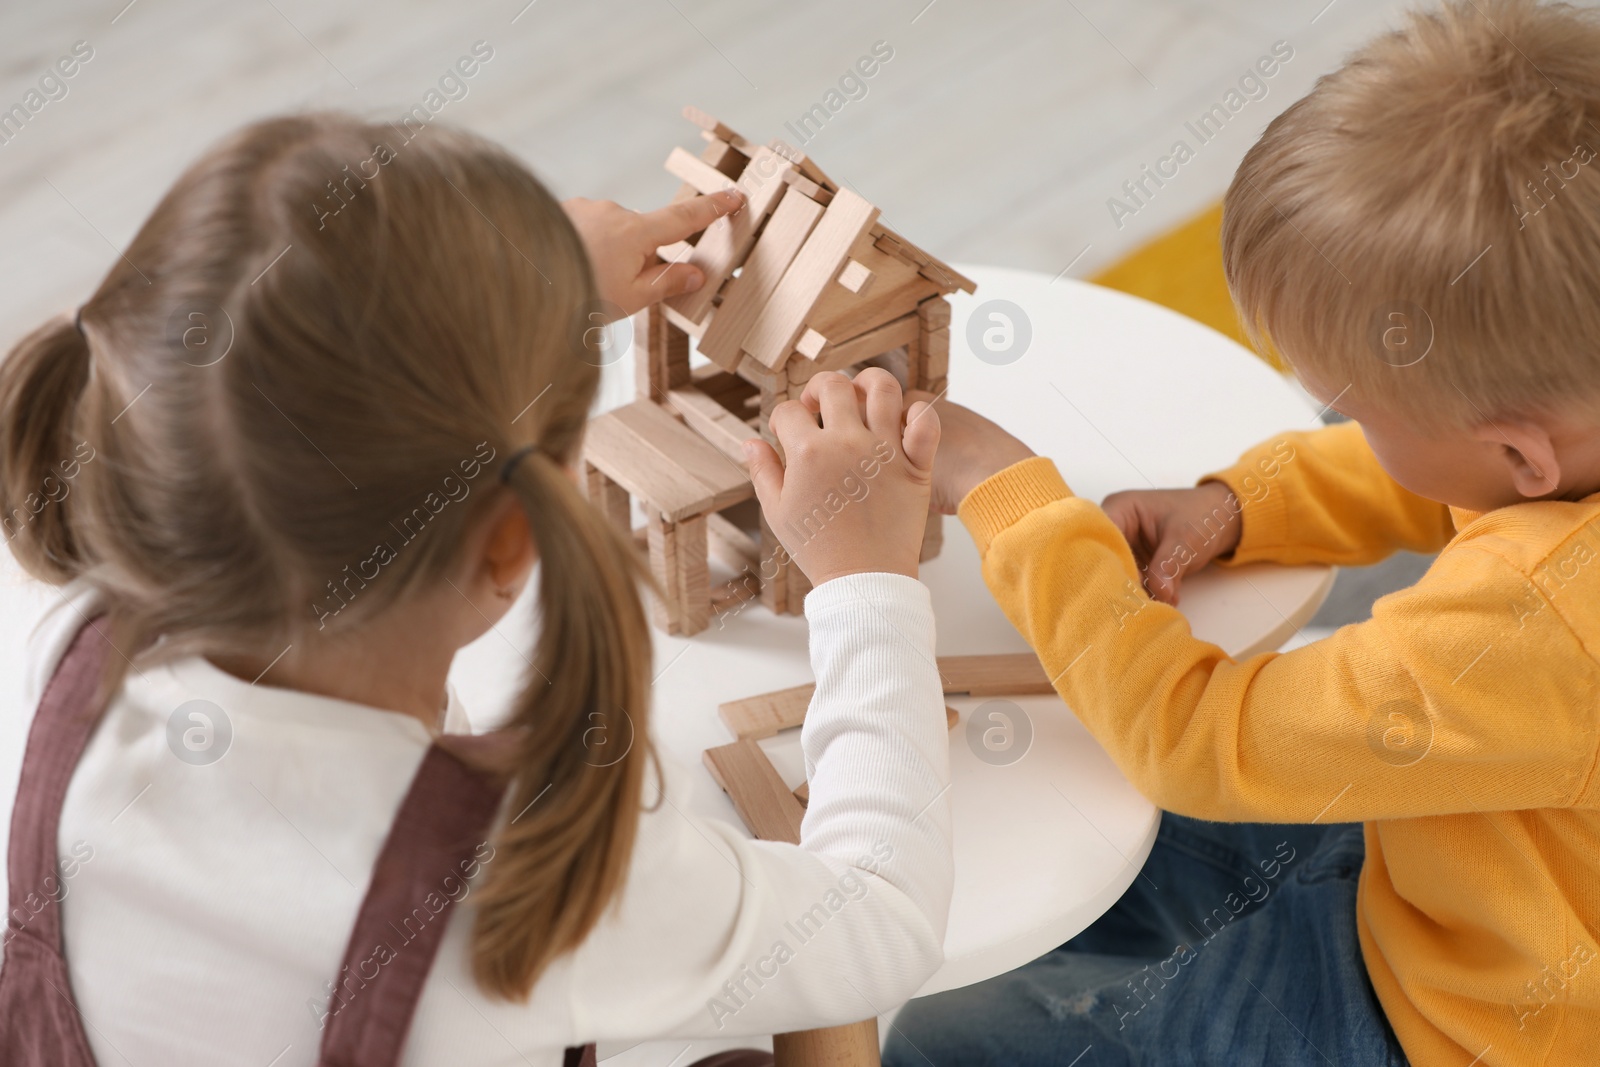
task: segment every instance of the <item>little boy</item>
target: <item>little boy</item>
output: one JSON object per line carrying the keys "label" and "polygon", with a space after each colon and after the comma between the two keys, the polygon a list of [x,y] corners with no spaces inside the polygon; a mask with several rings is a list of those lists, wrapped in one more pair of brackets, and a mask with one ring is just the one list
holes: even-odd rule
{"label": "little boy", "polygon": [[[1039,961],[983,985],[911,1002],[889,1038],[888,1064],[1257,1064],[1576,1065],[1600,1060],[1600,441],[1600,172],[1600,15],[1522,0],[1456,0],[1369,44],[1272,123],[1245,158],[1224,202],[1225,271],[1242,319],[1259,347],[1280,353],[1312,394],[1352,422],[1274,438],[1192,489],[1118,493],[1100,508],[1072,494],[1051,463],[973,412],[942,403],[935,505],[957,511],[981,550],[986,582],[1069,703],[1134,784],[1170,814],[1136,886],[1095,927]],[[1371,619],[1292,652],[1236,661],[1193,635],[1173,605],[1182,576],[1209,561],[1368,564],[1400,548],[1439,554],[1417,585],[1378,600]]]}

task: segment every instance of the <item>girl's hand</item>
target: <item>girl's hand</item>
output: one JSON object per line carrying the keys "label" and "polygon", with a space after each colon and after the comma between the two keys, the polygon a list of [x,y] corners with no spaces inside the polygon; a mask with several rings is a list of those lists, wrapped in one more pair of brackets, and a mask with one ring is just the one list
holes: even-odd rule
{"label": "girl's hand", "polygon": [[785,461],[764,440],[745,443],[753,483],[769,526],[815,586],[844,575],[865,572],[887,572],[916,577],[928,510],[933,461],[940,439],[940,417],[928,403],[915,403],[903,411],[901,389],[892,375],[879,368],[868,368],[852,379],[833,371],[812,377],[800,398],[777,405],[770,418],[770,428],[784,449]]}
{"label": "girl's hand", "polygon": [[1234,550],[1239,542],[1242,528],[1239,503],[1225,483],[1208,482],[1194,488],[1122,491],[1106,497],[1101,508],[1125,536],[1145,577],[1145,585],[1152,597],[1164,603],[1177,605],[1179,583],[1185,575]]}
{"label": "girl's hand", "polygon": [[[940,399],[935,406],[940,418],[942,435],[933,474],[931,501],[933,509],[943,514],[954,514],[964,497],[982,481],[1017,462],[1035,456],[1030,448],[992,421],[963,406]],[[905,398],[911,401],[933,402],[934,396],[924,392],[912,392]]]}
{"label": "girl's hand", "polygon": [[576,198],[563,202],[563,207],[582,240],[591,262],[601,299],[617,306],[627,316],[660,300],[696,290],[705,282],[702,271],[686,263],[662,263],[655,249],[677,242],[705,229],[718,218],[742,210],[745,200],[737,190],[728,190],[674,203],[649,213],[634,212],[615,203]]}

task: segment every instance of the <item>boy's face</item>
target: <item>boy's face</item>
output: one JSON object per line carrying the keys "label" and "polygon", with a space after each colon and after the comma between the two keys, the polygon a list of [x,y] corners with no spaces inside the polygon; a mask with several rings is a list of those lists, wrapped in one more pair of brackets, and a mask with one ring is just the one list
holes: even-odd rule
{"label": "boy's face", "polygon": [[1470,428],[1423,429],[1401,415],[1364,402],[1350,391],[1326,390],[1301,373],[1301,382],[1318,401],[1358,423],[1370,448],[1385,471],[1403,487],[1427,499],[1475,512],[1485,512],[1529,499],[1518,488],[1508,463],[1506,442]]}

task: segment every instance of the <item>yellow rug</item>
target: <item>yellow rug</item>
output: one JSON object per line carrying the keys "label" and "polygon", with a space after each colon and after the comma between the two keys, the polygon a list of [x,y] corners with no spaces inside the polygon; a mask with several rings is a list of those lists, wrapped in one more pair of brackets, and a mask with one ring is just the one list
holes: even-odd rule
{"label": "yellow rug", "polygon": [[[1197,217],[1140,248],[1090,280],[1095,283],[1143,297],[1191,317],[1255,350],[1243,333],[1225,282],[1221,263],[1220,229],[1222,210],[1220,202]],[[1275,359],[1264,357],[1271,365],[1282,369]]]}

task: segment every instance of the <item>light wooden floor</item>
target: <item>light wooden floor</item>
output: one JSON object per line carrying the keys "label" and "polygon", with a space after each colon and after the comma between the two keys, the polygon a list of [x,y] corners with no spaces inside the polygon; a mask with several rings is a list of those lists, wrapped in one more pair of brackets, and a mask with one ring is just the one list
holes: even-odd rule
{"label": "light wooden floor", "polygon": [[[484,131],[520,152],[559,195],[609,196],[637,209],[663,203],[677,185],[660,167],[672,145],[696,143],[678,109],[694,102],[754,139],[797,138],[784,127],[821,101],[856,60],[884,41],[893,58],[804,147],[879,206],[890,224],[942,258],[1088,275],[1212,203],[1261,127],[1359,42],[1395,19],[1392,0],[1029,0],[842,0],[781,4],[765,0],[545,0],[355,2],[351,0],[109,0],[44,4],[15,1],[0,11],[0,111],[18,103],[57,57],[86,40],[94,58],[0,150],[0,346],[85,297],[179,169],[214,138],[245,120],[288,110],[331,107],[391,119],[419,100],[475,41],[488,42],[495,56],[438,118]],[[1106,202],[1187,134],[1185,129],[1281,39],[1295,56],[1182,170],[1118,226]],[[27,716],[18,699],[27,626],[49,594],[21,584],[8,555],[0,555],[0,749],[0,791],[11,796]],[[692,1059],[680,1043],[639,1048],[612,1061],[630,1067],[676,1067]]]}

